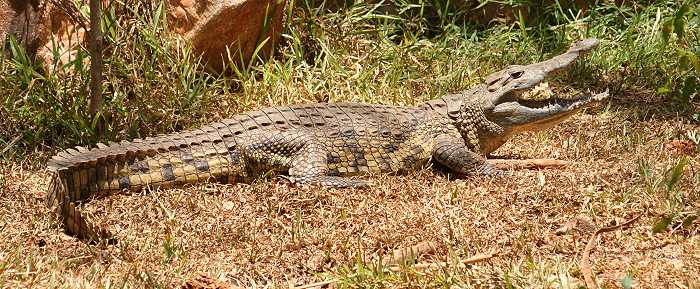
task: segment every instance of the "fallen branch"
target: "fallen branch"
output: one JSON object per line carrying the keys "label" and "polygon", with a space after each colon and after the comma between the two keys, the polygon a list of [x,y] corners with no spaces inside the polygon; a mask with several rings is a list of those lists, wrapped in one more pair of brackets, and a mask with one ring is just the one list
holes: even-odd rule
{"label": "fallen branch", "polygon": [[4,154],[6,152],[12,148],[16,142],[20,139],[22,135],[18,135],[8,143],[2,151],[0,151],[0,155]]}
{"label": "fallen branch", "polygon": [[527,159],[523,160],[513,159],[490,159],[486,161],[492,165],[499,169],[505,170],[510,169],[530,169],[539,168],[562,167],[571,164],[567,161],[560,160],[554,159]]}
{"label": "fallen branch", "polygon": [[305,289],[309,288],[320,287],[334,283],[338,282],[338,279],[332,279],[324,281],[308,284],[296,287],[290,287],[290,289]]}
{"label": "fallen branch", "polygon": [[392,255],[385,256],[382,260],[382,264],[385,266],[390,266],[400,264],[404,262],[409,259],[417,259],[419,256],[431,254],[435,252],[436,245],[432,242],[422,242],[414,246],[407,248],[402,248],[394,250]]}
{"label": "fallen branch", "polygon": [[597,240],[598,235],[602,233],[607,232],[613,231],[622,228],[626,228],[639,219],[641,215],[639,215],[624,223],[617,225],[598,229],[590,238],[583,252],[581,262],[581,270],[585,281],[587,289],[591,289],[598,288],[593,278],[592,270],[590,266],[590,254],[594,247]]}
{"label": "fallen branch", "polygon": [[212,288],[221,289],[242,289],[242,287],[237,286],[227,282],[215,279],[203,274],[196,277],[188,279],[185,283],[180,286],[180,289],[214,289]]}

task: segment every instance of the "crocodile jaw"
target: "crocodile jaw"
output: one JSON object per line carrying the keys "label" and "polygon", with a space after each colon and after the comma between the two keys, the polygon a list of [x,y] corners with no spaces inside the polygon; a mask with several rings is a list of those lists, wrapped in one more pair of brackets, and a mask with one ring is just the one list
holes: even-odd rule
{"label": "crocodile jaw", "polygon": [[541,101],[525,100],[520,96],[529,91],[535,90],[538,84],[555,73],[569,68],[579,57],[597,47],[600,42],[596,39],[591,38],[577,41],[564,53],[549,59],[540,62],[527,65],[512,65],[500,71],[488,75],[485,80],[485,93],[481,100],[488,119],[502,126],[505,131],[517,132],[527,130],[536,130],[546,128],[560,122],[578,110],[607,97],[607,91],[601,94],[581,96],[573,99],[551,98]]}
{"label": "crocodile jaw", "polygon": [[608,97],[608,91],[596,94],[587,94],[572,99],[552,98],[546,100],[536,101],[531,101],[516,99],[503,102],[495,105],[488,115],[490,115],[489,119],[497,123],[507,131],[514,133],[525,131],[535,131],[545,129],[555,125],[563,121],[574,113],[583,108],[587,107]]}
{"label": "crocodile jaw", "polygon": [[520,100],[514,96],[507,101],[502,102],[485,110],[487,119],[499,125],[502,129],[502,133],[495,135],[480,135],[480,143],[481,153],[485,155],[493,152],[506,142],[513,135],[526,131],[536,131],[545,129],[553,126],[563,121],[576,112],[584,108],[592,105],[604,99],[609,95],[607,89],[605,92],[594,94],[589,94],[570,99],[552,98],[541,101],[528,101]]}

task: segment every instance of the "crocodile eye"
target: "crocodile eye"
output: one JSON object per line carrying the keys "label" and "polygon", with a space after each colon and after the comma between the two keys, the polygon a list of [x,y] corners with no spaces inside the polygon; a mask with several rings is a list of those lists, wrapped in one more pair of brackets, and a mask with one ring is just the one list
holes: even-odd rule
{"label": "crocodile eye", "polygon": [[518,71],[510,73],[510,76],[515,79],[519,78],[523,75],[523,71]]}

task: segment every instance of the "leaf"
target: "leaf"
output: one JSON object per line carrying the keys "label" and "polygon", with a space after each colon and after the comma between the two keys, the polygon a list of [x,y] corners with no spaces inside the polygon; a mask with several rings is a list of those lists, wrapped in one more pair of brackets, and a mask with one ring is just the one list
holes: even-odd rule
{"label": "leaf", "polygon": [[689,7],[687,3],[684,3],[678,10],[673,18],[673,23],[674,33],[676,33],[679,39],[683,38],[685,30],[686,22],[685,16],[689,11]]}
{"label": "leaf", "polygon": [[671,92],[671,89],[666,86],[662,86],[662,87],[657,88],[657,92],[656,93],[660,95],[663,95],[667,94]]}
{"label": "leaf", "polygon": [[160,19],[163,13],[163,5],[164,1],[161,1],[157,7],[153,14],[152,27],[152,33],[156,33],[160,24]]}
{"label": "leaf", "polygon": [[690,215],[683,220],[682,224],[683,228],[688,228],[698,217],[698,215]]}
{"label": "leaf", "polygon": [[697,92],[698,92],[698,85],[697,78],[691,75],[690,75],[686,77],[686,78],[681,89],[681,95],[687,99],[692,95]]}
{"label": "leaf", "polygon": [[679,53],[683,55],[682,56],[681,61],[685,61],[690,64],[691,64],[697,73],[700,73],[700,57],[691,51],[686,49],[680,49]]}
{"label": "leaf", "polygon": [[671,218],[667,216],[663,216],[659,221],[657,221],[653,228],[653,233],[659,233],[664,232],[672,220]]}
{"label": "leaf", "polygon": [[672,29],[673,22],[674,22],[672,18],[667,20],[662,24],[661,30],[661,34],[662,38],[664,44],[668,44],[668,43]]}
{"label": "leaf", "polygon": [[633,281],[632,277],[630,273],[629,273],[621,280],[621,284],[623,288],[628,289],[632,288],[632,281]]}
{"label": "leaf", "polygon": [[679,66],[683,71],[688,70],[690,61],[688,58],[688,56],[684,54],[684,55],[681,56],[679,60]]}
{"label": "leaf", "polygon": [[676,165],[667,172],[666,176],[666,188],[668,192],[672,191],[675,185],[677,184],[681,177],[684,171],[684,169],[688,161],[689,160],[685,157],[681,159],[680,159]]}
{"label": "leaf", "polygon": [[504,272],[504,279],[506,287],[506,288],[511,289],[515,288],[513,284],[512,283],[509,273],[507,272],[508,271]]}

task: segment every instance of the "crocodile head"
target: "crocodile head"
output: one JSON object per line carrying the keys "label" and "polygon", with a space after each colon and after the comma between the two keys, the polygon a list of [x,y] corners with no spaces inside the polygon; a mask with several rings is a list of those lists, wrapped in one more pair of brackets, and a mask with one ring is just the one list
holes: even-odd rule
{"label": "crocodile head", "polygon": [[487,76],[485,83],[481,87],[481,93],[475,94],[472,100],[480,104],[481,109],[489,121],[499,127],[489,133],[479,133],[480,151],[485,154],[491,153],[503,144],[509,137],[520,132],[541,130],[558,124],[577,111],[607,97],[607,91],[599,94],[588,94],[570,98],[550,97],[544,100],[527,100],[522,97],[523,93],[532,89],[553,73],[567,68],[582,54],[589,51],[598,45],[599,41],[595,39],[586,39],[577,42],[565,53],[545,61],[528,65],[515,65]]}

